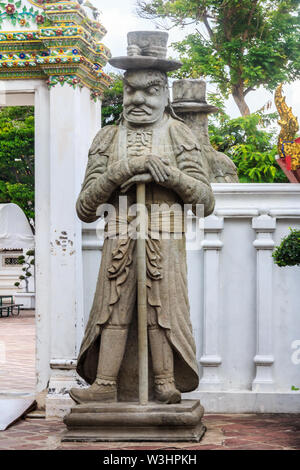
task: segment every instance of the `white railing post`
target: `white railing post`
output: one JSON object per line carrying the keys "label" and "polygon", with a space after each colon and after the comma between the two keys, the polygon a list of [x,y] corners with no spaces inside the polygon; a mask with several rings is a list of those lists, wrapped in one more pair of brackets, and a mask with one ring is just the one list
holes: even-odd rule
{"label": "white railing post", "polygon": [[257,279],[256,284],[257,288],[256,293],[257,322],[256,326],[257,336],[256,354],[254,358],[254,362],[256,366],[256,376],[252,384],[252,390],[257,392],[260,391],[270,391],[274,389],[274,384],[272,374],[272,367],[274,362],[272,338],[272,296],[273,298],[272,287],[273,259],[271,255],[274,247],[274,242],[272,238],[272,234],[275,230],[276,226],[276,220],[268,215],[267,211],[261,210],[261,215],[252,219],[252,227],[256,232],[256,238],[253,244],[257,251]]}
{"label": "white railing post", "polygon": [[220,283],[220,251],[223,247],[223,243],[220,239],[220,234],[223,229],[224,223],[223,218],[212,215],[204,220],[205,239],[203,240],[202,245],[204,252],[204,314],[203,337],[203,353],[200,359],[200,363],[203,369],[203,374],[199,384],[199,390],[213,390],[220,389],[221,381],[219,374],[219,367],[222,363],[222,359],[219,353],[219,321],[220,293],[219,289]]}

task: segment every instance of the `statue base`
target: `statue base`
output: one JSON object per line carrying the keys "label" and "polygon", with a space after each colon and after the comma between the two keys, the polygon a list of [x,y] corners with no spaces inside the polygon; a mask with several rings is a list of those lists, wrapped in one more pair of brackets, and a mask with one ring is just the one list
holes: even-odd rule
{"label": "statue base", "polygon": [[175,442],[199,442],[207,430],[201,421],[204,411],[199,400],[183,400],[180,404],[167,405],[154,402],[150,402],[146,405],[142,405],[132,402],[102,403],[90,403],[77,405],[72,408],[69,414],[64,419],[67,429],[61,441],[93,442],[102,441],[110,442],[115,441],[152,441]]}

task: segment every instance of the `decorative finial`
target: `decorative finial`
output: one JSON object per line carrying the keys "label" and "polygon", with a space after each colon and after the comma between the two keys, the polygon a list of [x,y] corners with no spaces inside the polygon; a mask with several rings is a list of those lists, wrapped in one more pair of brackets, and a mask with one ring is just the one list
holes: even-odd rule
{"label": "decorative finial", "polygon": [[275,92],[275,104],[277,109],[280,116],[278,123],[280,125],[281,129],[278,140],[278,153],[281,158],[286,158],[286,153],[284,148],[286,144],[293,142],[297,133],[299,129],[299,125],[297,117],[293,115],[292,108],[286,104],[286,99],[282,93],[282,88],[283,84],[280,84],[277,88]]}

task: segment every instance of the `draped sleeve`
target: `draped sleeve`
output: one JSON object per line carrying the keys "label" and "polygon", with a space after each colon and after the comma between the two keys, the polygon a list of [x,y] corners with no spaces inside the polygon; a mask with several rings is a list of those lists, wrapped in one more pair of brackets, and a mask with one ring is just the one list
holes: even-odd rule
{"label": "draped sleeve", "polygon": [[204,204],[204,215],[207,216],[213,212],[215,203],[212,190],[208,180],[208,174],[206,158],[202,155],[200,147],[195,137],[190,129],[184,124],[178,121],[172,120],[169,131],[172,144],[176,159],[177,167],[171,167],[171,174],[168,181],[165,185],[176,191],[182,199],[184,203],[193,205]]}
{"label": "draped sleeve", "polygon": [[106,126],[97,133],[90,148],[89,153],[88,162],[82,187],[76,205],[77,214],[80,219],[85,222],[92,222],[98,219],[97,210],[100,205],[106,203],[110,198],[115,189],[127,179],[132,176],[128,163],[125,159],[109,164],[110,156],[116,146],[113,145],[118,134],[118,126]]}

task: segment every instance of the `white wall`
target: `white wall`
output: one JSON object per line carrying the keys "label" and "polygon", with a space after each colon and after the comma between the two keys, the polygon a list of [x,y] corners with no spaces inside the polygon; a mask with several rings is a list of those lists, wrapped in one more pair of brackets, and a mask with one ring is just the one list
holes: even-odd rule
{"label": "white wall", "polygon": [[[299,295],[300,267],[278,268],[273,262],[271,255],[274,244],[279,244],[282,237],[289,233],[289,227],[300,227],[300,185],[284,184],[215,184],[213,187],[216,199],[215,214],[205,220],[204,240],[198,250],[187,252],[191,315],[197,347],[200,375],[199,389],[188,396],[200,398],[207,412],[300,412],[300,392],[290,391],[293,385],[300,388],[300,300]],[[100,262],[102,242],[100,224],[97,238],[95,224],[83,226],[83,254],[85,319],[88,318]]]}

